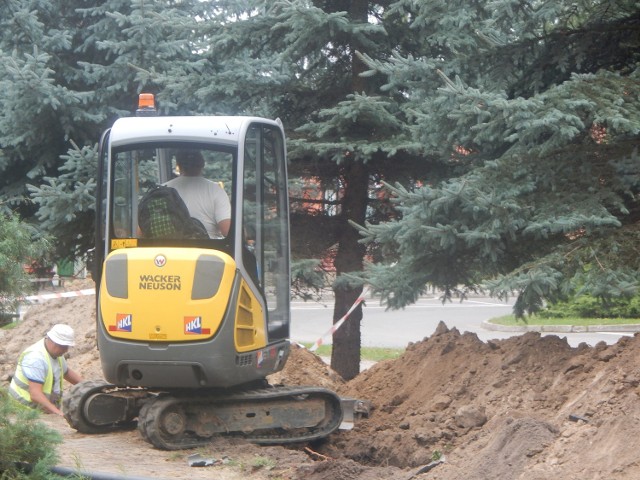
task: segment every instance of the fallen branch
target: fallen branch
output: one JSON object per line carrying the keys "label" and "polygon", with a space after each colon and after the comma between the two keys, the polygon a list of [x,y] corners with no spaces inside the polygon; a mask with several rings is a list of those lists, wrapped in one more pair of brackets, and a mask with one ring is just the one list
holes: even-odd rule
{"label": "fallen branch", "polygon": [[330,457],[326,456],[314,451],[308,447],[305,447],[304,449],[309,455],[314,456],[322,460],[334,460]]}

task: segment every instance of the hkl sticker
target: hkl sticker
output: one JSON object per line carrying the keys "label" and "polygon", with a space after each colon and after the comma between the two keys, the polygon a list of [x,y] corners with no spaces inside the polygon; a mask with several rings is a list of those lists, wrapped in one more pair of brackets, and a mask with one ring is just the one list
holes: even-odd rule
{"label": "hkl sticker", "polygon": [[122,332],[132,332],[132,314],[116,314],[116,325],[109,325],[109,331]]}
{"label": "hkl sticker", "polygon": [[205,335],[210,333],[210,328],[202,328],[202,318],[199,316],[189,316],[184,318],[184,333],[188,335],[199,335],[203,334]]}

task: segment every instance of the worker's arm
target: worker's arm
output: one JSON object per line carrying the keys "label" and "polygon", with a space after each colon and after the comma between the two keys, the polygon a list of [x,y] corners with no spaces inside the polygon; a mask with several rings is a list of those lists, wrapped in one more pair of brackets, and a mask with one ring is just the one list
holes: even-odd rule
{"label": "worker's arm", "polygon": [[74,385],[82,381],[83,380],[80,374],[68,367],[67,371],[64,376],[64,379],[70,383]]}
{"label": "worker's arm", "polygon": [[231,223],[231,219],[226,219],[219,222],[218,223],[218,227],[223,236],[227,237],[230,227]]}
{"label": "worker's arm", "polygon": [[31,401],[39,405],[45,412],[59,415],[63,416],[62,411],[53,404],[46,396],[43,391],[43,385],[37,382],[29,381],[29,392],[31,399]]}

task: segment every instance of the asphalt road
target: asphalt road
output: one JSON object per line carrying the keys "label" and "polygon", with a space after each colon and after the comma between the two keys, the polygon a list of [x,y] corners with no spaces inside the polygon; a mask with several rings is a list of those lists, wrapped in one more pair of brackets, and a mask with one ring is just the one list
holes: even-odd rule
{"label": "asphalt road", "polygon": [[[461,332],[473,332],[483,341],[494,339],[502,339],[521,334],[524,332],[508,332],[488,330],[482,326],[483,321],[511,313],[513,302],[502,302],[489,298],[471,298],[462,302],[455,300],[451,303],[443,304],[436,296],[422,298],[415,304],[402,310],[388,311],[375,299],[368,299],[363,307],[363,319],[361,323],[362,346],[387,347],[406,347],[409,342],[417,342],[428,336],[432,335],[439,322],[443,321],[450,329],[455,327]],[[333,303],[331,299],[324,303],[310,302],[292,302],[291,340],[299,342],[314,343],[332,328]],[[616,342],[622,335],[632,335],[632,333],[610,332],[592,332],[588,333],[545,333],[567,338],[570,345],[574,347],[583,342],[592,346],[601,341],[611,344]],[[331,335],[323,337],[323,344],[331,343]]]}

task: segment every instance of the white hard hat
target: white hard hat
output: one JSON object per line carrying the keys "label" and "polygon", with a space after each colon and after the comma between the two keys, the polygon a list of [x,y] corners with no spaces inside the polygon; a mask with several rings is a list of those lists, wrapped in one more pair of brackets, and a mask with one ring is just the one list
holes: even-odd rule
{"label": "white hard hat", "polygon": [[75,346],[74,337],[74,333],[73,329],[69,326],[65,324],[56,324],[51,328],[47,334],[48,338],[55,343],[62,346]]}

